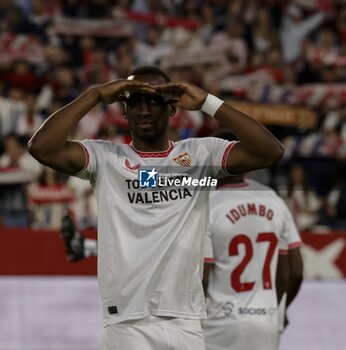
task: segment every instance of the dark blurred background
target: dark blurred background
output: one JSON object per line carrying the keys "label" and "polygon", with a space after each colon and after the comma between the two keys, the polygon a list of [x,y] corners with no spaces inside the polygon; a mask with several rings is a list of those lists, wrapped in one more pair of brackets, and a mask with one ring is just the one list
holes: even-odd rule
{"label": "dark blurred background", "polygon": [[[26,142],[50,114],[73,99],[90,86],[126,76],[137,65],[159,65],[169,73],[173,80],[188,80],[227,100],[267,125],[286,147],[285,158],[274,168],[251,175],[272,186],[285,197],[301,230],[317,227],[338,229],[346,227],[345,215],[346,93],[346,2],[341,0],[294,0],[290,1],[260,0],[221,0],[167,1],[133,0],[110,1],[104,0],[31,0],[0,0],[0,226],[5,227],[31,227],[37,229],[57,229],[60,225],[61,214],[66,206],[72,207],[81,226],[94,226],[96,213],[90,186],[76,179],[71,179],[41,166],[25,150]],[[99,105],[85,117],[71,136],[76,139],[99,138],[130,143],[130,135],[118,105],[105,106]],[[207,136],[221,125],[216,121],[198,111],[184,112],[179,113],[171,122],[171,139],[176,140],[188,137]]]}

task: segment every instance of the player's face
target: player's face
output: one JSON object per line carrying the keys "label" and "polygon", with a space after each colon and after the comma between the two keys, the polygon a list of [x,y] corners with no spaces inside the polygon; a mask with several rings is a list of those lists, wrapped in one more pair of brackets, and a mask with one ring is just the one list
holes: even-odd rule
{"label": "player's face", "polygon": [[[150,142],[154,142],[165,135],[167,135],[169,118],[170,115],[174,114],[173,107],[165,102],[163,97],[159,94],[155,95],[143,94],[132,92],[128,97],[125,104],[125,113],[133,138],[137,138],[143,141]],[[134,79],[152,84],[152,85],[165,83],[164,78],[158,75],[145,74],[147,75],[138,75],[134,77]]]}

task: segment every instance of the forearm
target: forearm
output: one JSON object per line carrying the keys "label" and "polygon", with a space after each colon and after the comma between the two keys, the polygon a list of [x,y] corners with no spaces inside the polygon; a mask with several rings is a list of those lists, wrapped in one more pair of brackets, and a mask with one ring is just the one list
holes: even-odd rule
{"label": "forearm", "polygon": [[303,280],[302,276],[291,276],[289,282],[289,286],[287,292],[287,299],[286,303],[287,307],[290,305],[297,295],[301,287],[302,281]]}
{"label": "forearm", "polygon": [[289,283],[287,295],[287,306],[294,300],[300,289],[302,284],[303,278],[303,262],[301,252],[299,247],[295,247],[297,248],[290,249],[288,253],[290,270],[289,275]]}
{"label": "forearm", "polygon": [[87,91],[70,103],[51,115],[33,136],[29,142],[29,149],[30,153],[39,156],[56,152],[64,146],[71,132],[76,126],[80,119],[99,103],[100,99],[97,89],[93,88]]}
{"label": "forearm", "polygon": [[260,159],[263,166],[270,166],[282,157],[283,153],[283,147],[279,141],[262,125],[254,119],[243,113],[235,109],[226,102],[221,105],[214,117],[228,128],[236,135],[240,142],[243,150],[252,155]]}
{"label": "forearm", "polygon": [[303,24],[301,26],[301,31],[302,35],[306,36],[307,35],[321,24],[325,18],[325,13],[321,12],[319,12],[315,14],[310,16],[308,19],[304,20]]}
{"label": "forearm", "polygon": [[278,261],[276,276],[275,282],[276,286],[276,291],[278,303],[280,303],[280,302],[282,298],[285,293],[288,293],[289,279],[289,273],[288,256],[283,254],[279,254]]}

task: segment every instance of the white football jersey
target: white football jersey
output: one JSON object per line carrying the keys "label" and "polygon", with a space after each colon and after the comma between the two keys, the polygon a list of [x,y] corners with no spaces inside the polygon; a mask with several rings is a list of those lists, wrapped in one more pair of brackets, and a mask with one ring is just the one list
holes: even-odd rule
{"label": "white football jersey", "polygon": [[[185,175],[211,182],[210,178],[224,176],[226,160],[233,143],[221,139],[208,137],[183,140],[175,143],[171,142],[168,151],[149,153],[137,151],[132,145],[112,143],[108,141],[88,140],[80,142],[86,151],[87,163],[85,167],[77,176],[89,179],[94,189],[98,204],[98,276],[104,310],[104,324],[109,325],[127,320],[143,318],[149,315],[199,319],[205,317],[205,301],[201,282],[203,267],[203,237],[207,229],[209,216],[209,190],[196,190],[190,182],[179,187],[179,183]],[[141,188],[140,179],[143,186],[153,186]]]}
{"label": "white football jersey", "polygon": [[248,349],[265,350],[278,349],[279,331],[282,327],[284,307],[284,300],[279,307],[277,300],[275,281],[279,249],[283,254],[288,248],[300,245],[300,238],[292,217],[283,200],[270,188],[247,178],[244,183],[225,186],[216,191],[211,192],[210,205],[211,209],[209,226],[205,241],[205,261],[214,263],[214,268],[210,270],[209,278],[207,311],[208,319],[203,322],[203,327],[207,349]]}

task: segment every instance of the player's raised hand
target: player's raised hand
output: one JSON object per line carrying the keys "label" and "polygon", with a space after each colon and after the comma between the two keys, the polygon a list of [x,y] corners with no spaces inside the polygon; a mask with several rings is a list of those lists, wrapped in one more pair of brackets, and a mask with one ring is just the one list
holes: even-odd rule
{"label": "player's raised hand", "polygon": [[148,83],[135,80],[130,80],[121,79],[110,82],[97,86],[98,91],[100,96],[101,102],[109,104],[116,102],[122,101],[126,101],[126,94],[134,92],[145,94],[157,94],[156,90],[152,87]]}
{"label": "player's raised hand", "polygon": [[175,103],[177,107],[187,110],[196,110],[200,109],[204,102],[208,94],[206,91],[189,82],[180,82],[178,83],[171,83],[156,85],[153,86],[157,92],[164,96],[166,102],[170,102]]}

